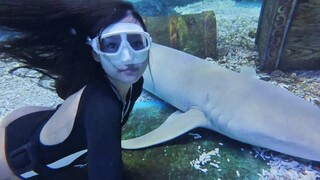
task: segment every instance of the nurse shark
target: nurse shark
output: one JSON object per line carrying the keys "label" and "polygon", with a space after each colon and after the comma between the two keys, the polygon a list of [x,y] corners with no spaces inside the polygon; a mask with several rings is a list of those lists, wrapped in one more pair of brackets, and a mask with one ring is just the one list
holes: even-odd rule
{"label": "nurse shark", "polygon": [[220,133],[236,140],[253,145],[262,147],[294,156],[316,161],[320,161],[320,109],[308,102],[286,90],[270,83],[258,79],[248,73],[238,73],[224,68],[183,52],[154,43],[150,51],[150,69],[144,73],[145,82],[144,88],[158,97],[171,104],[179,110],[168,117],[166,121],[156,129],[142,136],[135,138],[121,141],[123,149],[137,149],[152,146],[172,139],[198,127],[206,128]]}

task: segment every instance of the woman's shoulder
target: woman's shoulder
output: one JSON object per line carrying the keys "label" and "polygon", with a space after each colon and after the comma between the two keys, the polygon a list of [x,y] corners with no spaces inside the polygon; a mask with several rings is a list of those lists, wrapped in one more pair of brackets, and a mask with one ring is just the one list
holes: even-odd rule
{"label": "woman's shoulder", "polygon": [[[96,80],[89,82],[91,83],[87,83],[85,87],[81,97],[81,101],[86,103],[91,102],[95,102],[95,103],[99,102],[103,102],[107,101],[110,102],[114,101],[114,102],[118,101],[118,97],[117,96],[114,92],[110,83],[106,78],[102,78],[100,79],[94,79]],[[132,95],[134,99],[137,99],[140,95],[142,91],[143,87],[143,78],[141,77],[137,82],[133,84],[133,88]]]}
{"label": "woman's shoulder", "polygon": [[[92,81],[86,85],[86,89],[93,92],[104,92],[102,93],[109,92],[113,92],[112,87],[110,81],[106,78],[100,78]],[[143,87],[143,78],[142,76],[139,80],[132,85],[133,89],[133,90],[138,92],[142,91]]]}
{"label": "woman's shoulder", "polygon": [[84,95],[89,96],[111,96],[113,91],[109,83],[106,79],[96,79],[92,81],[91,82],[86,84],[84,92]]}

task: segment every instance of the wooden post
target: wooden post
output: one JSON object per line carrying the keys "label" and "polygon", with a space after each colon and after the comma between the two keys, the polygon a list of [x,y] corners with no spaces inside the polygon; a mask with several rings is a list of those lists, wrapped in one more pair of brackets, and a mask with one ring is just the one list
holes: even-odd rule
{"label": "wooden post", "polygon": [[203,58],[208,57],[216,58],[217,53],[216,49],[217,45],[216,34],[216,22],[215,15],[213,11],[209,11],[199,14],[194,14],[174,16],[167,16],[145,17],[144,18],[148,30],[152,37],[154,42],[174,48]]}
{"label": "wooden post", "polygon": [[320,0],[264,0],[261,11],[256,42],[258,46],[260,68],[266,70],[283,69],[281,70],[298,69],[320,69]]}

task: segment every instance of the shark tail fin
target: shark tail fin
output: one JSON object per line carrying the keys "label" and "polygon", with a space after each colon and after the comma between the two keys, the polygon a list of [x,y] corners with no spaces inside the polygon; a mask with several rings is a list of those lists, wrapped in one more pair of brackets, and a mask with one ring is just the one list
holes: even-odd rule
{"label": "shark tail fin", "polygon": [[126,140],[122,140],[122,149],[138,149],[147,147],[162,143],[168,141],[185,133],[195,128],[199,127],[203,127],[207,121],[204,113],[196,109],[191,109],[184,113],[180,112],[182,111],[177,111],[169,116],[165,122],[160,126],[156,129],[142,136],[135,138]]}

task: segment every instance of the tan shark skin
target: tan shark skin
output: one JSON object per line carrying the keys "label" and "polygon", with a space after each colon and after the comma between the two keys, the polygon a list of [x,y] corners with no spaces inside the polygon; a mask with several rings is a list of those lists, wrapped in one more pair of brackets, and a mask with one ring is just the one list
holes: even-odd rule
{"label": "tan shark skin", "polygon": [[172,139],[197,127],[207,128],[225,135],[233,139],[243,142],[277,151],[294,156],[316,161],[320,161],[320,109],[308,102],[286,90],[272,84],[241,73],[237,73],[188,54],[163,46],[153,43],[150,54],[150,64],[153,80],[148,69],[144,74],[145,82],[144,88],[155,95],[179,109],[181,112],[172,114],[160,127],[145,135],[133,139],[121,141],[123,149],[136,149],[143,148],[158,144]]}

